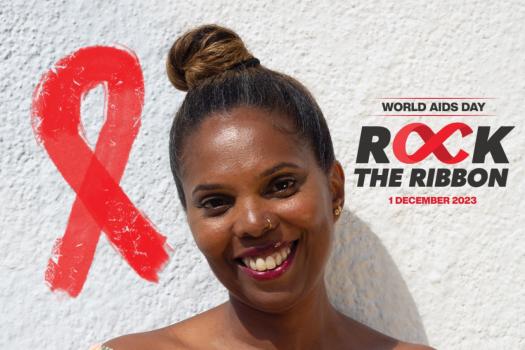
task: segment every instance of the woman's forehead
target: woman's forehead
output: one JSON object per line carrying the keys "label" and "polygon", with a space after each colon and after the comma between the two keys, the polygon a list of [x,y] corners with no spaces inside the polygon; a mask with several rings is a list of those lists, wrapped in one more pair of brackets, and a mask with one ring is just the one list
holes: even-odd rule
{"label": "woman's forehead", "polygon": [[181,161],[183,178],[195,178],[205,174],[208,176],[224,174],[237,170],[258,170],[274,163],[285,162],[296,162],[303,163],[311,161],[313,154],[306,142],[302,141],[293,131],[291,120],[285,116],[273,115],[263,110],[246,107],[240,107],[226,113],[212,116],[204,120],[196,131],[189,135],[185,143],[183,155]]}

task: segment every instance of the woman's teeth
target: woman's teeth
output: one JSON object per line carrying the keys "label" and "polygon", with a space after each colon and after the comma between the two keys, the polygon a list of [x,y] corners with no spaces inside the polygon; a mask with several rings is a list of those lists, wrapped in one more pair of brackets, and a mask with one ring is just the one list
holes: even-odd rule
{"label": "woman's teeth", "polygon": [[282,248],[278,251],[268,256],[255,257],[246,257],[242,259],[245,265],[253,270],[259,271],[263,271],[273,269],[278,266],[282,264],[287,258],[291,251],[290,246]]}

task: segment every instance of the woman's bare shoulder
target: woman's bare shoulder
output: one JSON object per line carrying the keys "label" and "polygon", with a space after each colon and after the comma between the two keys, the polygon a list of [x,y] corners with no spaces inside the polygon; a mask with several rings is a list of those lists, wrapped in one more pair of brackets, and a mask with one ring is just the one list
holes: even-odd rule
{"label": "woman's bare shoulder", "polygon": [[[139,333],[124,335],[110,340],[102,344],[112,350],[149,350],[153,349],[158,350],[191,349],[195,347],[199,347],[213,329],[216,322],[214,317],[219,307],[216,307],[209,310],[169,326],[155,330]],[[103,348],[100,350],[107,350]]]}
{"label": "woman's bare shoulder", "polygon": [[155,349],[162,350],[185,349],[184,343],[165,327],[160,329],[144,332],[123,335],[112,339],[102,344],[101,350],[146,350]]}
{"label": "woman's bare shoulder", "polygon": [[346,328],[350,333],[352,337],[359,333],[360,341],[363,341],[362,347],[378,349],[399,350],[437,350],[429,346],[405,342],[402,341],[383,333],[367,325],[340,313],[346,325]]}
{"label": "woman's bare shoulder", "polygon": [[221,333],[223,329],[223,325],[222,320],[224,320],[222,312],[225,304],[220,305],[189,318],[165,328],[169,333],[188,349],[195,348],[206,348],[212,339],[216,339],[221,337]]}

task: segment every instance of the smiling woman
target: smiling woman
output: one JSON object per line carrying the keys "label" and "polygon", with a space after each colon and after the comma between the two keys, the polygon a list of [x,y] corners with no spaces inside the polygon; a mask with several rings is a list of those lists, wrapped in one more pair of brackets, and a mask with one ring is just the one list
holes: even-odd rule
{"label": "smiling woman", "polygon": [[241,39],[231,30],[213,25],[205,25],[186,33],[175,42],[169,53],[167,68],[172,85],[188,93],[175,117],[170,136],[170,161],[179,197],[196,244],[208,262],[213,273],[229,292],[229,300],[219,306],[176,324],[148,332],[128,335],[110,340],[104,345],[112,349],[332,349],[432,349],[425,346],[405,343],[378,332],[346,316],[334,308],[329,301],[324,280],[325,265],[330,254],[335,224],[339,217],[344,203],[344,173],[341,165],[335,158],[329,131],[321,110],[305,87],[293,78],[266,68],[246,49]]}

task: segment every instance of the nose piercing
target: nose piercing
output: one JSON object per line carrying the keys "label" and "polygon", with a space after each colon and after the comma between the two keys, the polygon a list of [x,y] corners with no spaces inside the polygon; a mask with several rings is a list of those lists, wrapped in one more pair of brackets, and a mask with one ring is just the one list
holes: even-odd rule
{"label": "nose piercing", "polygon": [[266,216],[267,225],[266,223],[265,229],[267,230],[271,230],[273,227],[273,226],[270,219],[267,217]]}

